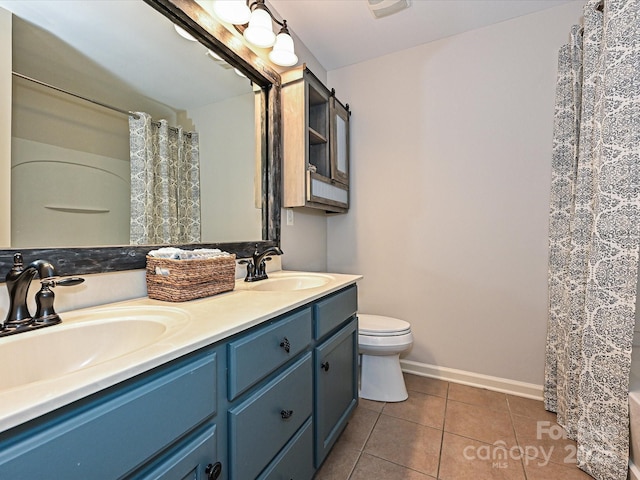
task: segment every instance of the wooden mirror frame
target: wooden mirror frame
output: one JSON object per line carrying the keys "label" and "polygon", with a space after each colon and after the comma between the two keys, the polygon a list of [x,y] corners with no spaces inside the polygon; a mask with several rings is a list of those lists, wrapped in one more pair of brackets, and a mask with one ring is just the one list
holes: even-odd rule
{"label": "wooden mirror frame", "polygon": [[[202,248],[218,248],[236,254],[237,258],[250,257],[257,243],[262,250],[268,246],[280,246],[280,227],[281,111],[280,104],[281,84],[280,75],[245,45],[238,36],[228,30],[193,0],[143,0],[149,5],[193,35],[198,41],[218,54],[228,63],[242,72],[260,89],[259,96],[262,115],[256,126],[259,130],[259,148],[262,161],[262,241],[176,245],[187,248],[196,245]],[[0,283],[13,265],[13,255],[17,252],[22,252],[26,263],[38,259],[47,259],[55,265],[59,276],[100,273],[127,270],[144,269],[146,264],[145,255],[153,246],[124,246],[61,248],[44,248],[28,249],[12,248],[0,251]],[[46,231],[42,235],[46,242]]]}

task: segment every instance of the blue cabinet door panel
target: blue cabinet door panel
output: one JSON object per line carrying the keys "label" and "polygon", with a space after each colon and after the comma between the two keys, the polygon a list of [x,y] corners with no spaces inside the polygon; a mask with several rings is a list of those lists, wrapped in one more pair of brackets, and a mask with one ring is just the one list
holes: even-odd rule
{"label": "blue cabinet door panel", "polygon": [[218,461],[217,448],[216,428],[215,424],[207,424],[204,428],[200,428],[198,432],[188,438],[172,449],[170,453],[163,455],[161,459],[137,474],[127,477],[127,480],[198,480],[206,478],[205,473],[207,466]]}
{"label": "blue cabinet door panel", "polygon": [[216,399],[216,353],[209,352],[192,360],[175,363],[170,369],[154,373],[117,390],[99,395],[84,405],[47,416],[40,422],[31,422],[29,434],[21,435],[19,426],[16,432],[6,432],[0,435],[0,478],[15,480],[25,479],[76,480],[112,480],[121,478],[215,413]]}
{"label": "blue cabinet door panel", "polygon": [[355,361],[357,353],[357,319],[353,320],[322,344],[315,349],[314,356],[315,381],[316,392],[314,418],[316,425],[316,467],[319,467],[344,428],[349,417],[357,405],[358,400],[357,381],[357,366]]}

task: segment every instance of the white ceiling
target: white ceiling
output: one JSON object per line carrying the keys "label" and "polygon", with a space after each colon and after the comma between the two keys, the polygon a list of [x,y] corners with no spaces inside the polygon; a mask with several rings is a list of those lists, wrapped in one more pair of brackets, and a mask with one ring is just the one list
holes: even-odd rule
{"label": "white ceiling", "polygon": [[375,19],[367,5],[367,0],[268,0],[271,4],[327,71],[331,70],[478,28],[567,3],[573,0],[414,0],[409,8],[391,16]]}
{"label": "white ceiling", "polygon": [[[10,11],[27,22],[45,31],[46,35],[21,28],[30,38],[18,34],[15,39],[21,42],[22,52],[34,52],[30,55],[34,62],[43,57],[46,62],[53,65],[61,58],[76,58],[75,69],[81,74],[86,72],[91,64],[97,64],[139,92],[178,110],[205,105],[252,91],[249,81],[236,75],[231,69],[226,69],[206,55],[206,48],[198,43],[185,40],[178,35],[169,20],[140,0],[94,0],[90,1],[68,0],[0,0],[0,7]],[[134,105],[121,105],[125,109],[134,109]],[[52,82],[46,78],[36,77],[42,80]]]}
{"label": "white ceiling", "polygon": [[[89,1],[67,0],[0,0],[0,7],[11,11],[56,36],[68,45],[147,95],[179,110],[213,102],[251,90],[248,81],[239,79],[231,70],[225,70],[206,56],[204,47],[181,39],[173,30],[172,23],[140,0],[97,0]],[[367,6],[367,0],[268,0],[282,18],[286,18],[292,30],[328,71],[393,52],[544,9],[554,7],[573,0],[413,0],[410,8],[388,17],[375,19]]]}

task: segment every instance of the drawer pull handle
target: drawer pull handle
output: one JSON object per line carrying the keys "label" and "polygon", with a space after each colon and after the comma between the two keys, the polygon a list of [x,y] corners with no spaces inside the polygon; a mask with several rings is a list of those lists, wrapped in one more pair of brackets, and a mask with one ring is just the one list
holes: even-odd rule
{"label": "drawer pull handle", "polygon": [[328,372],[330,368],[330,363],[327,361],[321,363],[321,369],[322,369],[326,372]]}
{"label": "drawer pull handle", "polygon": [[206,467],[205,472],[205,473],[207,480],[214,480],[218,479],[222,471],[222,466],[220,462],[216,462],[215,464],[210,464]]}
{"label": "drawer pull handle", "polygon": [[284,337],[284,340],[280,343],[280,347],[281,347],[284,349],[286,353],[290,353],[290,343],[287,337]]}
{"label": "drawer pull handle", "polygon": [[280,414],[281,414],[282,419],[286,420],[290,418],[293,414],[293,410],[281,410]]}

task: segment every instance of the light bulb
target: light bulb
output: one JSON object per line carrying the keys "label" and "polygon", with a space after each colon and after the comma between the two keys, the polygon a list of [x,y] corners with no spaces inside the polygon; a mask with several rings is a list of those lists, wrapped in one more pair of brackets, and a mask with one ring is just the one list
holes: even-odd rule
{"label": "light bulb", "polygon": [[273,33],[271,17],[268,12],[257,6],[251,14],[248,27],[244,31],[244,35],[245,39],[254,45],[259,47],[266,48],[272,46],[275,41],[275,34]]}
{"label": "light bulb", "polygon": [[292,38],[284,27],[277,36],[272,50],[269,54],[269,59],[274,63],[281,66],[293,66],[299,61],[294,51],[294,43]]}
{"label": "light bulb", "polygon": [[236,25],[243,25],[249,22],[251,12],[245,1],[246,0],[215,0],[213,3],[213,10],[217,17],[226,22]]}

